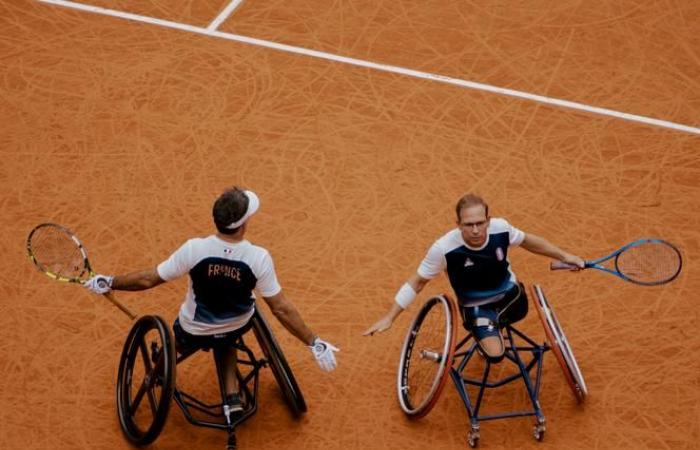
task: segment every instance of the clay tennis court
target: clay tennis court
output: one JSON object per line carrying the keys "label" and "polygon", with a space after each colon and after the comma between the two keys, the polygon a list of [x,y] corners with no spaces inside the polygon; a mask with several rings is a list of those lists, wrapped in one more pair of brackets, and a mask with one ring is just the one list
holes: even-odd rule
{"label": "clay tennis court", "polygon": [[[341,348],[336,372],[321,373],[309,351],[271,320],[310,407],[301,421],[289,416],[270,371],[262,372],[259,412],[236,430],[241,449],[380,449],[466,448],[467,412],[450,384],[433,411],[420,421],[407,420],[397,404],[395,380],[401,344],[416,304],[382,335],[364,339],[362,332],[385,312],[397,289],[414,270],[433,241],[454,226],[454,204],[463,193],[476,190],[490,202],[491,213],[587,258],[595,258],[639,237],[662,237],[680,246],[684,256],[683,272],[672,284],[642,288],[598,272],[551,273],[548,260],[517,249],[509,256],[521,281],[544,287],[570,340],[591,393],[584,406],[577,406],[552,355],[545,356],[541,404],[547,419],[547,437],[539,444],[532,439],[532,418],[484,422],[481,428],[481,448],[692,449],[700,440],[700,375],[698,317],[700,222],[700,4],[687,1],[503,2],[493,5],[455,0],[408,1],[244,0],[224,16],[229,0],[88,0],[89,5],[110,9],[90,11],[36,1],[0,3],[0,124],[2,230],[0,242],[0,447],[10,449],[130,449],[119,428],[114,391],[121,348],[133,322],[106,301],[76,286],[55,283],[39,273],[26,258],[25,239],[35,224],[48,221],[68,225],[83,240],[97,272],[116,273],[154,267],[187,239],[212,233],[211,204],[223,188],[236,184],[256,190],[263,202],[249,229],[248,239],[271,250],[282,286],[315,331]],[[174,404],[164,430],[152,449],[224,449],[225,432],[190,426]],[[187,284],[185,278],[148,291],[117,296],[139,315],[156,314],[173,323]],[[178,367],[178,382],[214,397],[219,394],[209,353]],[[505,389],[486,398],[494,408],[527,406],[527,398],[519,389]],[[545,337],[533,308],[520,328],[541,341]],[[417,302],[450,289],[446,277],[430,283]],[[467,81],[512,90],[497,94]]]}

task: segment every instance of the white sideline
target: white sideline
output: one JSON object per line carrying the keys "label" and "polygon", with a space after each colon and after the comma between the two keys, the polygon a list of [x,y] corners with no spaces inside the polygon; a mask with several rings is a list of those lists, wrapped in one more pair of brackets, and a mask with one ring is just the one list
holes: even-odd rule
{"label": "white sideline", "polygon": [[[445,83],[469,89],[489,92],[536,102],[625,120],[700,135],[700,128],[690,126],[644,116],[636,115],[570,101],[464,80],[385,64],[377,63],[284,44],[217,31],[214,27],[216,20],[209,25],[210,29],[120,11],[63,0],[37,0],[43,3],[56,5],[83,11],[174,29],[277,50],[356,66]],[[234,0],[220,15],[220,17],[233,5],[238,3]]]}
{"label": "white sideline", "polygon": [[210,24],[207,28],[207,30],[212,31],[217,29],[233,12],[240,4],[244,0],[232,0],[229,4]]}

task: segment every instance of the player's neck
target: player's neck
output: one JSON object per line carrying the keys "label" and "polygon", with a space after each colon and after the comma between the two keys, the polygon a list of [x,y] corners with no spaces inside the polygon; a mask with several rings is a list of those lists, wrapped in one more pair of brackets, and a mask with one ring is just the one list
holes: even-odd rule
{"label": "player's neck", "polygon": [[242,232],[238,232],[232,235],[228,235],[218,232],[217,232],[216,236],[220,239],[227,242],[233,243],[237,243],[242,241],[243,239],[243,234]]}

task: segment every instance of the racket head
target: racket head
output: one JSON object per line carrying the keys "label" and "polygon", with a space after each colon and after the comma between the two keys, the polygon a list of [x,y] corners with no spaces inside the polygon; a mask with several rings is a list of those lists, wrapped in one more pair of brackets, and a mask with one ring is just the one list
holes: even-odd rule
{"label": "racket head", "polygon": [[658,285],[667,283],[675,279],[680,274],[682,267],[682,257],[680,251],[673,245],[663,240],[647,238],[638,240],[625,246],[615,255],[614,262],[615,269],[623,279],[641,285]]}
{"label": "racket head", "polygon": [[446,295],[439,295],[428,299],[413,319],[405,338],[401,354],[397,382],[399,402],[404,413],[411,418],[417,419],[426,416],[436,404],[447,380],[453,363],[457,325],[457,316],[454,302]]}
{"label": "racket head", "polygon": [[547,340],[562,370],[562,372],[574,396],[578,403],[583,403],[588,393],[586,384],[573,352],[554,312],[551,308],[546,298],[542,289],[539,285],[533,285],[531,289],[538,314],[544,328]]}
{"label": "racket head", "polygon": [[34,228],[28,236],[26,245],[29,258],[38,269],[54,280],[64,282],[81,283],[91,276],[92,272],[85,249],[72,231],[65,227],[54,223],[42,223]]}

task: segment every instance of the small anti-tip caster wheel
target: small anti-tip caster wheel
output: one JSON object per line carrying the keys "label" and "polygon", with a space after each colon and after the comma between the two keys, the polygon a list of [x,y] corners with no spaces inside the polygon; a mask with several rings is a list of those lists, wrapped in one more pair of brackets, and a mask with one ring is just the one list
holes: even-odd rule
{"label": "small anti-tip caster wheel", "polygon": [[233,433],[229,433],[228,440],[226,448],[226,450],[236,450],[237,448],[237,444],[236,437],[235,433],[231,432]]}
{"label": "small anti-tip caster wheel", "polygon": [[479,432],[479,428],[477,427],[473,427],[470,431],[467,436],[467,441],[470,448],[477,448],[479,444],[480,435]]}
{"label": "small anti-tip caster wheel", "polygon": [[541,442],[544,438],[546,429],[544,423],[537,423],[534,428],[533,435],[534,439]]}

